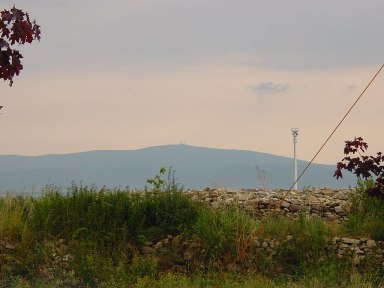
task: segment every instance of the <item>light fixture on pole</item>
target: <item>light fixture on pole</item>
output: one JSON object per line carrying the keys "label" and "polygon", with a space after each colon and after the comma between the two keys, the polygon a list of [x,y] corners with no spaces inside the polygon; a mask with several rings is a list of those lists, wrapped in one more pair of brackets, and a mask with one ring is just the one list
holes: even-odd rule
{"label": "light fixture on pole", "polygon": [[292,128],[291,130],[292,132],[294,148],[294,185],[293,190],[298,190],[297,175],[297,165],[296,150],[296,146],[299,129],[297,128]]}

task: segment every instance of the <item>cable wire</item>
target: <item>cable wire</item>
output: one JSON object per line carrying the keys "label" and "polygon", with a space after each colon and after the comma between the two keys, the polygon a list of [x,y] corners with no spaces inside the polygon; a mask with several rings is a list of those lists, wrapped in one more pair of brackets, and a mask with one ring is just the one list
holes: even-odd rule
{"label": "cable wire", "polygon": [[[376,78],[384,67],[384,63],[380,68],[373,77],[362,92],[342,118],[316,153],[299,176],[294,182],[288,191],[284,195],[279,202],[272,211],[279,211],[282,203],[286,198],[300,178],[302,177],[308,168],[313,162],[321,151],[331,138],[346,118],[358,102],[362,97],[366,91]],[[243,256],[250,244],[249,244],[253,239],[259,233],[263,226],[263,222],[259,227],[252,232],[245,240],[248,245],[246,245],[240,249],[238,255],[231,265],[235,263]]]}
{"label": "cable wire", "polygon": [[299,176],[294,182],[290,188],[285,194],[281,200],[281,202],[283,201],[292,190],[295,185],[304,174],[309,167],[313,162],[324,147],[332,137],[343,122],[358,102],[362,97],[373,82],[380,73],[383,68],[384,68],[384,64],[382,64],[382,65],[370,81],[362,92],[342,118],[337,125],[333,130],[325,141],[311,160],[306,166]]}

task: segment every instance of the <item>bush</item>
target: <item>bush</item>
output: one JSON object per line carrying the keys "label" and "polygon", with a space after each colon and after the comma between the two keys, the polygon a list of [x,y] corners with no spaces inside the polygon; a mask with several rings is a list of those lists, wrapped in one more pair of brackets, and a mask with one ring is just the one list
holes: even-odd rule
{"label": "bush", "polygon": [[384,204],[382,200],[368,195],[365,191],[374,185],[374,181],[371,179],[363,180],[359,178],[357,187],[350,197],[351,203],[351,211],[346,222],[344,223],[343,227],[347,233],[353,236],[369,237],[375,240],[384,241]]}

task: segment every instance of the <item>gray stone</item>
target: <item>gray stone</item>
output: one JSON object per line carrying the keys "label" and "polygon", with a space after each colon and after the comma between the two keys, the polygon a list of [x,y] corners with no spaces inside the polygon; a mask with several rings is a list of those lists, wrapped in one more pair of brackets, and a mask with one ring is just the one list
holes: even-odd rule
{"label": "gray stone", "polygon": [[264,248],[268,248],[269,246],[267,242],[262,242],[262,247]]}
{"label": "gray stone", "polygon": [[336,193],[332,196],[335,198],[342,200],[348,200],[348,195],[344,192],[341,191]]}
{"label": "gray stone", "polygon": [[298,212],[300,210],[300,206],[296,204],[292,204],[289,206],[289,210],[292,212]]}
{"label": "gray stone", "polygon": [[366,246],[369,248],[376,247],[377,245],[375,240],[367,240],[366,242]]}
{"label": "gray stone", "polygon": [[327,217],[329,220],[333,220],[337,217],[331,212],[327,211],[328,212],[325,212],[326,219]]}
{"label": "gray stone", "polygon": [[336,213],[338,213],[338,214],[343,212],[343,208],[341,206],[337,206],[334,208]]}
{"label": "gray stone", "polygon": [[311,206],[313,210],[320,211],[321,211],[323,207],[322,206],[321,204],[312,204]]}
{"label": "gray stone", "polygon": [[347,238],[342,238],[342,242],[346,244],[354,245],[358,245],[360,242],[360,240],[359,239]]}
{"label": "gray stone", "polygon": [[230,204],[230,203],[234,202],[234,198],[227,198],[225,201],[226,204]]}
{"label": "gray stone", "polygon": [[163,242],[161,241],[157,242],[155,245],[155,249],[161,249],[163,246]]}
{"label": "gray stone", "polygon": [[284,200],[283,202],[282,200],[281,207],[285,208],[289,208],[291,204],[288,202]]}
{"label": "gray stone", "polygon": [[248,194],[240,193],[236,196],[238,196],[238,200],[241,201],[247,201],[248,199]]}
{"label": "gray stone", "polygon": [[320,203],[319,198],[313,195],[308,195],[307,200],[306,198],[307,202],[312,203]]}
{"label": "gray stone", "polygon": [[333,237],[332,239],[332,243],[335,245],[336,244],[340,241],[340,238],[338,237]]}

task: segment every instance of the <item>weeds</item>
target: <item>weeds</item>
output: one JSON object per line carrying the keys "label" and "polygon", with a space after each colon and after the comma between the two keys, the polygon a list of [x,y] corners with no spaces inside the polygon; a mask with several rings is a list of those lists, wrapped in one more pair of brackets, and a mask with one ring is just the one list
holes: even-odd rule
{"label": "weeds", "polygon": [[193,230],[207,247],[206,254],[206,260],[210,263],[214,264],[220,261],[227,265],[245,261],[247,256],[246,253],[250,245],[251,237],[259,225],[259,221],[252,219],[247,213],[234,206],[223,210],[219,210],[201,209]]}
{"label": "weeds", "polygon": [[9,195],[0,199],[0,235],[2,238],[6,238],[11,241],[17,241],[21,240],[22,235],[25,228],[25,219],[28,213],[30,206],[29,199],[20,196],[13,197]]}
{"label": "weeds", "polygon": [[[366,257],[363,268],[370,272],[370,278],[361,278],[348,262],[341,261],[327,249],[329,240],[333,235],[325,222],[318,218],[308,218],[303,211],[296,220],[274,215],[259,221],[254,219],[236,205],[216,210],[192,201],[184,194],[181,186],[177,184],[173,172],[163,169],[149,183],[151,187],[142,192],[133,192],[128,190],[100,188],[73,183],[65,192],[54,186],[46,186],[40,198],[6,196],[0,199],[0,287],[334,287],[379,287],[383,282],[381,271],[368,266],[378,260]],[[372,235],[380,239],[381,220],[384,215],[382,207],[373,199],[361,193],[370,182],[359,182],[360,187],[352,198],[353,208],[349,219],[343,228],[350,234]],[[168,238],[168,234],[180,236],[180,243],[143,255],[144,247]],[[190,265],[183,257],[190,244],[199,249],[195,265]],[[256,239],[272,239],[276,245],[274,250],[256,248]],[[184,266],[182,275],[172,271],[172,264]]]}
{"label": "weeds", "polygon": [[384,204],[382,200],[368,195],[365,191],[374,185],[374,181],[371,179],[363,180],[358,178],[358,184],[356,190],[351,195],[351,212],[343,226],[344,230],[349,234],[355,236],[369,237],[375,240],[384,241],[384,224],[383,220],[384,216]]}
{"label": "weeds", "polygon": [[297,219],[290,219],[280,216],[271,216],[264,220],[260,236],[265,239],[270,238],[274,239],[280,243],[276,248],[276,252],[272,258],[269,258],[265,255],[261,255],[259,261],[261,266],[269,266],[269,273],[277,276],[286,275],[298,279],[324,264],[329,265],[324,255],[327,255],[327,248],[329,245],[329,240],[331,235],[331,231],[321,219],[308,217],[304,212],[300,212]]}

